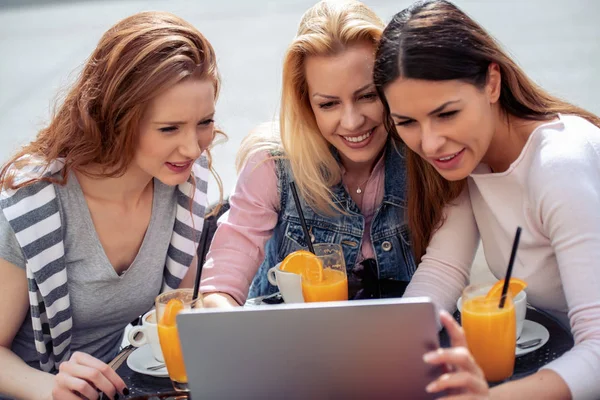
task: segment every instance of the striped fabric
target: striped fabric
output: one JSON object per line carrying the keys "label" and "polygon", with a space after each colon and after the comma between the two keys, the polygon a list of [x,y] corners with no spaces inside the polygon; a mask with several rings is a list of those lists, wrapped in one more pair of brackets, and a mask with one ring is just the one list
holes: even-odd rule
{"label": "striped fabric", "polygon": [[[56,371],[60,363],[70,358],[70,352],[72,319],[67,281],[67,274],[60,213],[54,185],[48,182],[40,181],[15,191],[1,191],[0,196],[0,206],[12,228],[27,260],[26,273],[28,281],[31,315],[35,339],[35,346],[39,356],[40,366],[43,371],[52,372]],[[208,163],[204,155],[193,165],[193,174],[188,181],[178,186],[176,216],[164,271],[162,291],[174,289],[178,287],[194,257],[201,234],[207,199]],[[47,166],[39,164],[18,170],[16,183],[38,177],[54,175],[62,169],[64,164],[60,159]]]}

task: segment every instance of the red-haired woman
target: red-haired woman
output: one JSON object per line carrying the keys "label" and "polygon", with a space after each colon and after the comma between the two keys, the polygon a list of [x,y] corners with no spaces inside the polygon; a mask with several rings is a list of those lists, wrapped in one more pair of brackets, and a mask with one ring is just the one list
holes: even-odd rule
{"label": "red-haired woman", "polygon": [[197,29],[181,19],[168,13],[143,12],[122,20],[105,33],[76,82],[46,128],[6,164],[0,173],[0,276],[0,394],[18,398],[94,399],[100,390],[112,398],[129,390],[107,363],[117,352],[127,323],[152,307],[155,296],[162,290],[191,285],[196,267],[195,253],[204,215],[210,157],[208,150],[215,135],[214,112],[220,84],[213,47]]}

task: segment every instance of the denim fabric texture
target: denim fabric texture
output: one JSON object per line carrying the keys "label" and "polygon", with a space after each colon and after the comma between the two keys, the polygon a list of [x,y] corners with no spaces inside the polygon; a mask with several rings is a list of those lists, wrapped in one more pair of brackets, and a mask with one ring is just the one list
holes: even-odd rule
{"label": "denim fabric texture", "polygon": [[[394,146],[388,142],[384,157],[385,176],[384,181],[384,197],[372,220],[370,235],[374,248],[378,279],[408,282],[416,270],[416,266],[411,247],[406,218],[406,190],[407,178],[404,158]],[[293,178],[288,160],[275,158],[280,196],[280,210],[277,224],[272,237],[266,244],[265,259],[259,268],[250,288],[249,297],[269,295],[278,291],[277,287],[270,284],[267,278],[267,271],[285,258],[288,254],[301,249],[308,249],[289,185]],[[361,245],[365,224],[365,219],[341,182],[333,190],[337,204],[347,213],[330,216],[320,214],[308,206],[300,196],[302,207],[312,243],[336,243],[342,246],[347,270],[350,278],[359,258]]]}

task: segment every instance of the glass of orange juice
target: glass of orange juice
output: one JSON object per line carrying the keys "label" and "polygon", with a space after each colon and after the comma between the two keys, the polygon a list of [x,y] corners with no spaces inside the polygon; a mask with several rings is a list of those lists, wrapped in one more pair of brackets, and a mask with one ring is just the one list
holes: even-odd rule
{"label": "glass of orange juice", "polygon": [[[305,250],[301,250],[290,253],[281,263],[269,270],[269,281],[280,288],[286,302],[290,299],[295,299],[290,302],[315,302],[348,300],[348,282],[346,268],[342,248],[340,244],[314,244],[315,254]],[[290,279],[291,274],[299,275],[299,279]],[[288,273],[288,277],[281,275],[278,271]],[[299,292],[301,299],[297,300]],[[279,281],[284,277],[285,281]]]}
{"label": "glass of orange juice", "polygon": [[466,336],[468,347],[474,358],[482,369],[487,380],[491,382],[497,382],[505,380],[513,374],[515,359],[516,337],[516,321],[515,308],[509,291],[503,308],[499,308],[500,294],[486,297],[489,285],[470,285],[463,290],[461,320]]}
{"label": "glass of orange juice", "polygon": [[193,293],[193,289],[178,289],[160,294],[155,300],[159,340],[169,377],[175,390],[185,392],[189,391],[186,372],[177,329],[176,320],[176,315],[184,309],[199,308],[203,306],[201,294],[196,300],[192,301]]}
{"label": "glass of orange juice", "polygon": [[348,300],[348,285],[347,274],[342,247],[338,244],[315,244],[314,248],[316,256],[321,261],[322,271],[312,270],[302,276],[302,291],[305,302],[313,302],[336,301]]}

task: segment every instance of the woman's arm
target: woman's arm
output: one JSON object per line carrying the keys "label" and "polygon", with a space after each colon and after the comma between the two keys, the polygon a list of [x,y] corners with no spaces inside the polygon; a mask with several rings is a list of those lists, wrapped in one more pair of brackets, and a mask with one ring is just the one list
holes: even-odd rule
{"label": "woman's arm", "polygon": [[571,329],[575,343],[574,348],[550,363],[537,373],[525,379],[499,386],[493,390],[494,395],[506,394],[505,398],[514,397],[523,393],[548,393],[542,398],[557,399],[596,399],[600,396],[600,167],[600,157],[592,144],[582,142],[580,132],[561,132],[556,135],[580,135],[557,146],[544,148],[544,158],[538,167],[533,169],[529,181],[530,196],[540,218],[545,235],[550,239],[557,261],[561,282],[568,305]]}
{"label": "woman's arm", "polygon": [[495,387],[490,390],[491,399],[498,400],[516,400],[520,399],[527,400],[534,399],[563,400],[567,400],[572,398],[569,388],[565,382],[556,372],[546,369],[542,369],[536,373],[525,378],[503,384]]}
{"label": "woman's arm", "polygon": [[0,393],[6,396],[22,399],[51,399],[54,376],[40,371],[30,367],[20,358],[11,351],[12,342],[27,315],[29,303],[27,282],[25,270],[17,267],[4,260],[0,259],[0,300]]}
{"label": "woman's arm", "polygon": [[108,365],[87,354],[76,352],[68,361],[61,364],[59,373],[55,376],[31,367],[11,351],[12,342],[27,315],[29,305],[27,279],[24,270],[0,258],[0,274],[3,278],[0,283],[0,394],[18,399],[63,400],[76,400],[81,398],[79,394],[88,398],[97,398],[99,389],[111,398],[117,393],[122,393],[125,389],[125,383]]}
{"label": "woman's arm", "polygon": [[[216,308],[235,307],[240,305],[229,295],[225,293],[220,293],[216,292],[214,293],[207,293],[204,297],[204,306],[207,307]],[[196,254],[185,276],[180,285],[180,288],[193,288],[195,283],[197,267],[198,267],[198,258]]]}
{"label": "woman's arm", "polygon": [[214,299],[219,304],[244,304],[247,297],[250,284],[265,256],[264,249],[267,242],[271,237],[278,220],[279,198],[277,178],[274,162],[265,151],[252,156],[242,170],[230,199],[230,210],[219,219],[219,226],[216,231],[202,271],[201,292],[214,294],[219,296],[205,296],[209,303]]}
{"label": "woman's arm", "polygon": [[479,241],[479,234],[472,210],[468,191],[467,187],[452,204],[446,206],[445,213],[446,217],[442,226],[435,232],[425,253],[405,293],[404,297],[429,296],[437,306],[451,313],[456,309],[456,301],[460,296],[463,289],[468,284],[470,271]]}

